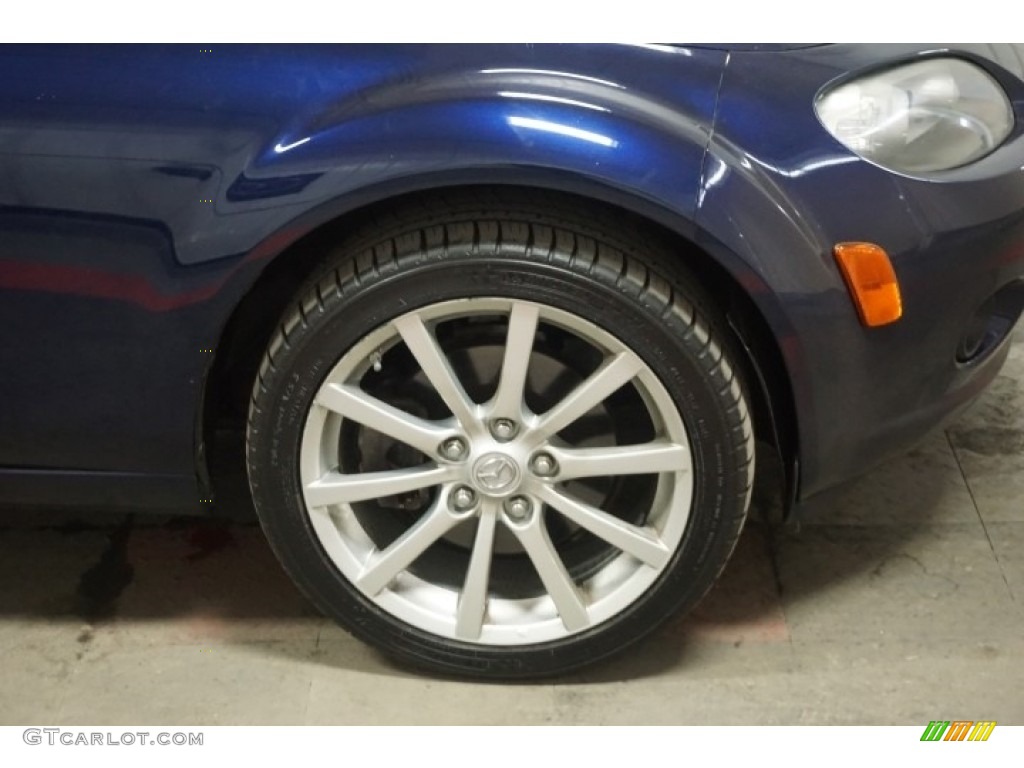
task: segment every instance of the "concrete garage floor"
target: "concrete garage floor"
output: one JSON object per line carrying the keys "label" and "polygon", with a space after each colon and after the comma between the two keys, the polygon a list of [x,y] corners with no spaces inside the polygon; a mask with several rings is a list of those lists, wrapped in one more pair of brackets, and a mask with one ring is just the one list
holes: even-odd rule
{"label": "concrete garage floor", "polygon": [[523,685],[480,685],[421,677],[394,666],[313,612],[277,566],[257,527],[237,524],[99,517],[78,514],[0,512],[0,723],[76,724],[632,723],[643,724],[924,724],[933,719],[987,719],[1024,725],[1024,329],[1018,330],[1009,365],[989,392],[949,429],[850,486],[830,510],[796,530],[751,522],[723,579],[693,617],[677,620],[623,658],[557,682]]}

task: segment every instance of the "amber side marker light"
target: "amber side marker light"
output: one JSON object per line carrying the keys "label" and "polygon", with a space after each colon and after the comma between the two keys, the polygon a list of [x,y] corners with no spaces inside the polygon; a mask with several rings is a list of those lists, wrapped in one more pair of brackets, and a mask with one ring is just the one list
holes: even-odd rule
{"label": "amber side marker light", "polygon": [[834,255],[843,275],[853,302],[864,326],[875,327],[889,324],[901,319],[903,311],[900,287],[889,257],[883,248],[875,244],[864,242],[845,242],[834,245]]}

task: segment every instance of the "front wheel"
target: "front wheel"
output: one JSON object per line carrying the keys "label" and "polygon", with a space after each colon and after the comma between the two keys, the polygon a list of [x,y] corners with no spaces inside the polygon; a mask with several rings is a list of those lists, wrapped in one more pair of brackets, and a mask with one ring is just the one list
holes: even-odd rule
{"label": "front wheel", "polygon": [[753,438],[744,393],[724,335],[710,313],[696,309],[706,300],[656,247],[631,245],[621,234],[600,231],[578,212],[521,202],[483,211],[470,199],[441,209],[406,213],[388,227],[359,235],[333,255],[322,276],[304,292],[271,343],[253,392],[248,439],[250,482],[263,528],[286,569],[316,604],[355,635],[424,668],[479,676],[522,677],[562,672],[606,657],[642,637],[675,612],[694,605],[714,581],[732,550],[746,512],[753,473]]}

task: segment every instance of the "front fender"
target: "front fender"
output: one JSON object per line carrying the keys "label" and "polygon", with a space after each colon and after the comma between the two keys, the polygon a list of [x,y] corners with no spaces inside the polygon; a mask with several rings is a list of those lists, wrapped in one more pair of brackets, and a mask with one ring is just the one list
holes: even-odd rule
{"label": "front fender", "polygon": [[[294,237],[358,207],[395,195],[445,184],[502,183],[560,188],[605,199],[635,197],[688,222],[695,209],[722,59],[718,52],[691,52],[679,49],[542,47],[489,48],[486,59],[472,48],[456,57],[446,48],[403,48],[383,67],[378,51],[371,51],[375,75],[354,78],[357,87],[347,91],[340,76],[336,86],[322,82],[323,98],[306,103],[251,149],[250,160],[239,171],[223,174],[214,217],[208,224],[211,239],[235,232],[235,242],[220,242],[219,252],[266,252],[265,241],[281,242],[278,233],[286,228]],[[181,252],[185,264],[208,259],[210,252]],[[607,56],[617,55],[616,80],[607,79]],[[358,54],[345,70],[362,68]],[[202,231],[192,241],[209,240]]]}

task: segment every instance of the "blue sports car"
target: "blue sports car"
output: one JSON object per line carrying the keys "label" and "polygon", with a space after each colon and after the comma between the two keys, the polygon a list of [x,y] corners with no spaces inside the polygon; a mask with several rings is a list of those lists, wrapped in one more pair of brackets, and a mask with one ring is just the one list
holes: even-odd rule
{"label": "blue sports car", "polygon": [[757,467],[780,466],[785,509],[806,514],[824,492],[907,447],[978,394],[999,371],[1024,302],[1024,45],[218,46],[0,46],[0,501],[22,505],[72,504],[215,514],[227,478],[244,470],[258,517],[282,565],[315,604],[359,637],[409,662],[444,673],[510,678],[560,673],[618,652],[702,598],[728,559],[747,514]]}

